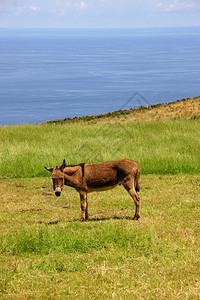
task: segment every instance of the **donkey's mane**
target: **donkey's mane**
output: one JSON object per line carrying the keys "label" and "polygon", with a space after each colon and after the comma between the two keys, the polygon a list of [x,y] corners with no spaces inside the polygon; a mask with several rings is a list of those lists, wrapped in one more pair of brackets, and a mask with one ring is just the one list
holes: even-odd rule
{"label": "donkey's mane", "polygon": [[66,165],[66,167],[72,167],[81,166],[82,170],[82,177],[84,177],[84,172],[85,170],[84,169],[85,163],[81,163],[77,165]]}
{"label": "donkey's mane", "polygon": [[86,163],[79,163],[81,164],[71,165],[66,165],[66,167],[75,167],[80,165],[81,166],[85,164]]}

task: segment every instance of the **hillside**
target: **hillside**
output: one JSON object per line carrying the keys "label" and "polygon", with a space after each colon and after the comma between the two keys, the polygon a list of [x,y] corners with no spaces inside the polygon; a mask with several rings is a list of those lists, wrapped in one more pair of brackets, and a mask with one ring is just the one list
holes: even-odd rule
{"label": "hillside", "polygon": [[48,121],[47,123],[51,123],[84,122],[89,122],[96,123],[97,121],[106,122],[116,122],[125,120],[130,121],[137,121],[142,120],[146,121],[162,119],[196,119],[200,117],[200,96],[197,97],[184,99],[171,102],[166,104],[166,103],[148,106],[142,106],[136,109],[135,108],[131,108],[127,110],[123,110],[115,111],[104,114],[93,116],[85,116],[81,117],[67,118],[59,120]]}
{"label": "hillside", "polygon": [[[0,282],[0,299],[53,299],[172,299],[176,300],[189,299],[200,299],[199,260],[199,225],[200,161],[199,153],[200,145],[199,131],[200,123],[200,97],[178,101],[172,103],[108,113],[104,115],[61,120],[43,124],[11,126],[0,126]],[[44,166],[53,167],[60,165],[65,157],[69,164],[77,164],[83,162],[98,162],[126,158],[137,160],[141,169],[141,189],[139,195],[141,199],[141,217],[138,222],[132,220],[135,207],[131,198],[122,186],[102,193],[92,193],[88,195],[89,209],[89,222],[79,222],[80,210],[80,201],[76,190],[65,185],[61,197],[56,197],[52,187],[52,181]]]}
{"label": "hillside", "polygon": [[42,166],[54,166],[62,162],[64,158],[71,164],[77,164],[81,162],[96,162],[127,158],[137,161],[141,167],[142,174],[198,174],[200,169],[199,148],[200,100],[200,96],[198,98],[183,100],[167,104],[162,104],[154,106],[115,112],[103,115],[70,119],[51,122],[47,124],[11,126],[0,127],[0,178],[24,178],[50,176]]}

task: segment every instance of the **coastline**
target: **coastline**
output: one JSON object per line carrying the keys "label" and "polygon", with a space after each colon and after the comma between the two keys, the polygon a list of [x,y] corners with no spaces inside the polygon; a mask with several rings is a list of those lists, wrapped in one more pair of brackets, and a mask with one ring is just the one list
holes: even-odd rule
{"label": "coastline", "polygon": [[146,120],[166,119],[170,118],[175,119],[195,119],[200,118],[200,95],[192,98],[184,98],[180,100],[176,100],[168,103],[161,103],[153,105],[147,106],[141,106],[138,108],[133,108],[122,110],[118,110],[102,114],[96,115],[89,115],[78,117],[76,116],[72,118],[68,117],[68,118],[61,119],[44,122],[43,124],[61,124],[79,122],[89,122],[93,123],[98,121],[105,122],[110,122],[111,120],[114,122],[122,121],[124,119],[133,121]]}

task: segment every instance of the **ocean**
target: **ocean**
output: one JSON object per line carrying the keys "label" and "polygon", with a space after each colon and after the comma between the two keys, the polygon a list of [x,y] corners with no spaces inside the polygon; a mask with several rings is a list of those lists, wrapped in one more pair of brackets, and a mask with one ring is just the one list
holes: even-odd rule
{"label": "ocean", "polygon": [[185,28],[133,29],[0,29],[0,125],[18,124],[25,123],[31,124],[69,117],[100,114],[116,110],[172,101],[179,99],[200,95],[200,27]]}

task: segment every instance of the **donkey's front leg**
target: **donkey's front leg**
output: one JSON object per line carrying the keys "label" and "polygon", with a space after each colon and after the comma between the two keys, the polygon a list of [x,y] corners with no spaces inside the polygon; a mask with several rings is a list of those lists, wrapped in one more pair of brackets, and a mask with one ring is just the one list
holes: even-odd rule
{"label": "donkey's front leg", "polygon": [[81,216],[80,221],[86,221],[84,220],[88,219],[88,208],[87,197],[87,193],[84,191],[80,191],[79,194],[80,194],[81,208]]}

